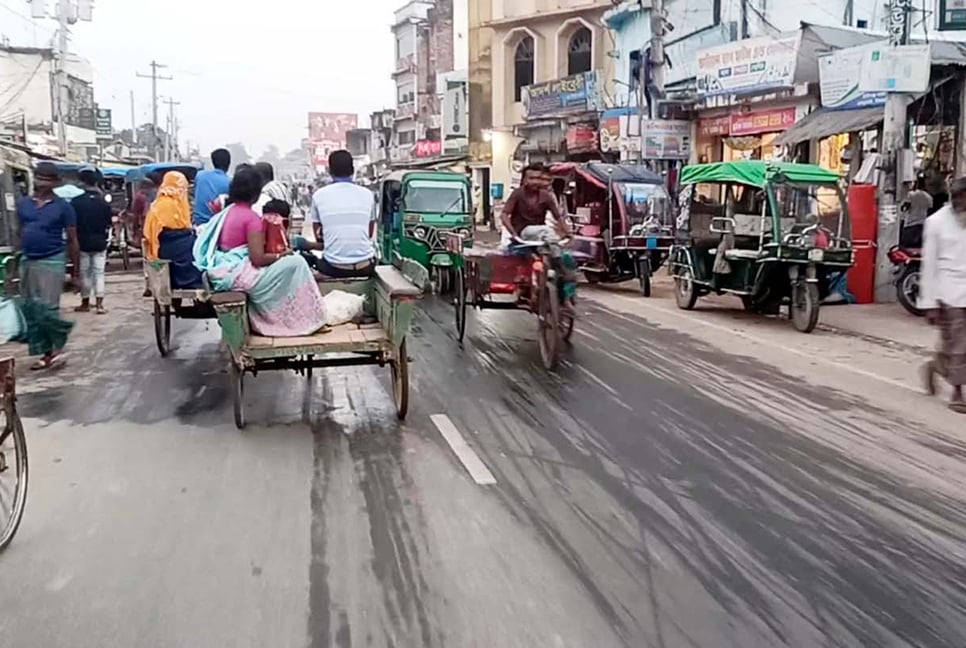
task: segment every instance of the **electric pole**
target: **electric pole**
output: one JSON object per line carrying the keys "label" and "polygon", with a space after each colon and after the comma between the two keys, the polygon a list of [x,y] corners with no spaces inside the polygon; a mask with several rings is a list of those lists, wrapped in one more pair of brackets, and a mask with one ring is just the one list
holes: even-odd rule
{"label": "electric pole", "polygon": [[175,123],[175,118],[174,107],[181,104],[170,98],[165,101],[168,107],[167,125],[165,141],[165,161],[171,161],[173,152],[176,148],[176,139],[172,139],[177,135],[173,135],[176,128]]}
{"label": "electric pole", "polygon": [[[899,204],[903,198],[902,179],[899,166],[901,151],[905,148],[906,120],[907,107],[909,102],[905,94],[888,92],[886,100],[882,136],[882,167],[884,172],[880,174],[879,207],[875,283],[875,302],[893,302],[896,298],[892,277],[892,264],[888,257],[888,250],[899,241],[900,226],[899,217]],[[891,0],[889,23],[889,47],[900,47],[909,44],[912,0]]]}
{"label": "electric pole", "polygon": [[168,67],[153,60],[150,62],[151,74],[145,74],[137,73],[136,76],[140,78],[149,78],[152,82],[152,136],[151,149],[152,155],[157,161],[158,153],[158,106],[157,81],[172,80],[172,77],[158,76],[158,70]]}
{"label": "electric pole", "polygon": [[67,145],[66,116],[69,112],[65,90],[66,86],[66,75],[65,64],[68,42],[68,25],[70,6],[68,2],[58,1],[56,16],[58,23],[58,49],[55,61],[56,65],[55,76],[56,81],[55,106],[58,125],[58,142],[62,155],[67,155]]}
{"label": "electric pole", "polygon": [[132,129],[132,147],[138,145],[138,130],[136,121],[134,93],[132,89],[130,92],[130,110]]}

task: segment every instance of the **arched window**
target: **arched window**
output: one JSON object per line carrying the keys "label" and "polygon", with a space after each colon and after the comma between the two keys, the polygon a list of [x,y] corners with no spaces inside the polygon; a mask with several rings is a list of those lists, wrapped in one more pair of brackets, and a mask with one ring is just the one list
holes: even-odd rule
{"label": "arched window", "polygon": [[575,31],[570,40],[568,48],[567,71],[568,75],[572,75],[591,71],[592,67],[592,35],[590,29],[582,26]]}
{"label": "arched window", "polygon": [[526,86],[533,84],[534,80],[534,42],[532,37],[527,35],[520,41],[515,50],[514,55],[514,100],[517,102],[521,101],[522,95],[522,89]]}

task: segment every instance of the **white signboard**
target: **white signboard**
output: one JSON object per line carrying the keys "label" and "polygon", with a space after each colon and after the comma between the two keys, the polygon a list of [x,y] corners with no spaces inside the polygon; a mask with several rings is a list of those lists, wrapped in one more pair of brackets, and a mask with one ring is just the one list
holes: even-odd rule
{"label": "white signboard", "polygon": [[443,140],[445,153],[457,153],[466,151],[469,145],[468,128],[467,83],[463,80],[450,80],[446,79],[444,89],[443,114]]}
{"label": "white signboard", "polygon": [[759,93],[770,90],[793,87],[801,36],[800,31],[775,36],[742,40],[698,51],[697,58],[697,78],[699,90],[706,96]]}
{"label": "white signboard", "polygon": [[834,110],[851,110],[882,106],[886,103],[886,92],[863,92],[859,88],[861,62],[872,50],[882,47],[878,42],[834,51],[819,58],[819,72],[821,99],[822,107]]}
{"label": "white signboard", "polygon": [[860,68],[859,90],[865,92],[924,93],[928,88],[930,74],[931,60],[930,46],[928,44],[895,46],[884,44],[868,50],[862,60]]}
{"label": "white signboard", "polygon": [[691,150],[691,122],[683,120],[648,120],[641,121],[641,139],[643,143],[643,152],[645,159],[689,159]]}

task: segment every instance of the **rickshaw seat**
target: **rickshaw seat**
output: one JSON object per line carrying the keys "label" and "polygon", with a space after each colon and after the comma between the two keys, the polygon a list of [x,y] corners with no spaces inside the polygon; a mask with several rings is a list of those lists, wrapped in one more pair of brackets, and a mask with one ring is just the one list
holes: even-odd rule
{"label": "rickshaw seat", "polygon": [[750,250],[752,249],[745,249],[734,248],[725,250],[724,255],[725,259],[734,260],[756,260],[760,257],[760,253],[758,249]]}

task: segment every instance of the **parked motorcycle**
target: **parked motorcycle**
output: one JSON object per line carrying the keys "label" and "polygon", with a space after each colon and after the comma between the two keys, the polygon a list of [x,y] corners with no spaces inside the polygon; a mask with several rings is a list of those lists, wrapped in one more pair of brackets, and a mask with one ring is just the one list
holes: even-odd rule
{"label": "parked motorcycle", "polygon": [[921,250],[917,248],[904,248],[900,246],[894,246],[889,251],[888,256],[893,266],[894,281],[898,301],[908,312],[916,316],[923,316],[925,312],[918,308],[918,300],[920,280]]}

